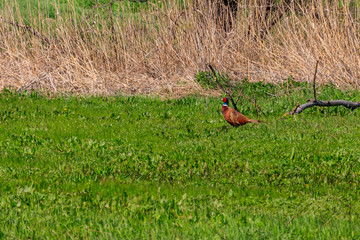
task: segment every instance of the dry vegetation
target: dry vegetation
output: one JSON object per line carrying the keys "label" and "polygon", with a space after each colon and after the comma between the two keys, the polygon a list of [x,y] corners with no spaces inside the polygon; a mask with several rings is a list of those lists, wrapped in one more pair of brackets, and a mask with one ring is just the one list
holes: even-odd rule
{"label": "dry vegetation", "polygon": [[[262,22],[264,18],[265,0],[249,0],[246,5],[240,5],[236,23],[231,31],[226,32],[213,21],[216,11],[215,4],[209,6],[203,0],[196,4],[186,0],[181,8],[177,0],[162,1],[162,6],[149,3],[147,8],[141,8],[137,13],[131,13],[125,6],[130,6],[126,1],[118,2],[118,7],[111,13],[104,8],[98,8],[80,13],[75,10],[73,0],[69,0],[66,11],[57,10],[56,16],[51,18],[45,13],[28,13],[32,16],[27,22],[21,14],[16,0],[3,0],[3,7],[0,11],[0,88],[12,86],[19,90],[36,89],[53,92],[69,92],[85,94],[112,94],[119,92],[134,94],[156,94],[174,96],[203,91],[193,80],[196,73],[201,70],[205,70],[208,63],[238,79],[247,78],[251,81],[266,81],[278,83],[291,76],[300,81],[311,81],[317,59],[321,59],[317,80],[322,83],[330,82],[338,86],[356,88],[360,86],[359,22],[357,17],[358,9],[352,0],[340,5],[338,1],[314,1],[305,7],[302,3],[290,5],[290,11],[283,12],[282,19],[271,28],[271,33],[260,39],[260,35],[267,22]],[[284,10],[281,5],[277,5],[280,12]],[[59,9],[59,5],[55,4],[55,9]]]}

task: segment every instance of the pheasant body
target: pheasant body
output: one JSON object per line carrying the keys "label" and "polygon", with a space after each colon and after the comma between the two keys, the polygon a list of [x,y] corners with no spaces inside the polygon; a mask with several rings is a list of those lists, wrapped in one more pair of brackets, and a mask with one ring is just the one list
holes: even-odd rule
{"label": "pheasant body", "polygon": [[223,99],[222,112],[224,117],[227,122],[233,126],[237,127],[241,125],[243,125],[247,123],[261,123],[260,121],[252,119],[247,118],[247,117],[236,110],[228,106],[228,99],[226,98]]}

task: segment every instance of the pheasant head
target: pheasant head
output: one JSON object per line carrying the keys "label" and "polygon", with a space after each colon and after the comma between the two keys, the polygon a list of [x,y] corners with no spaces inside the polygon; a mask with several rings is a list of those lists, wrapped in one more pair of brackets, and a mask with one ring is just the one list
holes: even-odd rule
{"label": "pheasant head", "polygon": [[223,115],[229,108],[229,102],[227,98],[225,96],[223,99],[222,111]]}
{"label": "pheasant head", "polygon": [[228,106],[228,100],[225,96],[223,99],[223,106],[226,105]]}

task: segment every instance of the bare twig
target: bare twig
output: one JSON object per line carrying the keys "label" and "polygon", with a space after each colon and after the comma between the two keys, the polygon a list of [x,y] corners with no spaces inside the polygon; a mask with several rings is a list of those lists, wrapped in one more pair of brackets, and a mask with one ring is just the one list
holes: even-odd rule
{"label": "bare twig", "polygon": [[287,115],[291,115],[295,114],[295,113],[300,105],[298,101],[294,109],[290,112],[288,112],[282,115],[282,117],[286,116]]}
{"label": "bare twig", "polygon": [[137,3],[147,2],[149,0],[129,0],[130,2]]}
{"label": "bare twig", "polygon": [[[99,8],[104,8],[110,5],[111,7],[115,2],[119,2],[123,0],[111,0],[111,1],[102,5],[98,5],[94,6],[94,9]],[[147,0],[129,0],[130,2],[135,3],[141,3],[149,1]]]}
{"label": "bare twig", "polygon": [[287,225],[288,225],[299,215],[303,212],[310,206],[314,203],[312,202],[311,202],[308,204],[302,209],[293,216],[286,224]]}
{"label": "bare twig", "polygon": [[262,110],[258,104],[256,103],[256,99],[254,100],[249,97],[246,95],[240,92],[239,91],[239,95],[241,95],[251,102],[252,103],[254,104],[256,111],[260,111],[265,117],[266,115]]}
{"label": "bare twig", "polygon": [[259,115],[259,107],[256,106],[258,106],[256,101],[256,97],[254,93],[254,102],[256,113],[257,118]]}
{"label": "bare twig", "polygon": [[86,227],[84,228],[90,231],[91,231],[99,233],[112,235],[110,234],[112,233],[100,231],[88,228],[89,227]]}
{"label": "bare twig", "polygon": [[34,29],[32,27],[15,22],[9,21],[1,17],[0,16],[0,20],[11,25],[24,29],[30,32],[35,36],[39,38],[39,39],[43,41],[48,45],[50,45],[50,40],[46,37]]}
{"label": "bare twig", "polygon": [[56,93],[57,92],[57,88],[55,84],[51,75],[50,74],[46,74],[51,85],[55,92]]}
{"label": "bare twig", "polygon": [[[25,90],[32,89],[34,84],[38,83],[45,78],[46,78],[46,75],[43,73],[40,74],[27,84],[20,87],[20,88],[16,91],[20,93],[21,92]],[[44,76],[41,76],[42,75]]]}
{"label": "bare twig", "polygon": [[[329,218],[315,230],[315,233],[317,233],[320,228],[321,228],[328,223],[335,217],[337,212],[338,212],[335,208],[334,210],[330,218]],[[341,202],[341,200],[342,196],[341,196],[336,199],[340,202]]]}
{"label": "bare twig", "polygon": [[317,60],[316,64],[315,71],[313,79],[313,90],[314,98],[315,102],[317,100],[316,95],[316,77],[318,66],[320,60]]}
{"label": "bare twig", "polygon": [[255,100],[252,99],[245,94],[244,94],[238,89],[237,93],[239,94],[236,100],[237,101],[234,101],[233,96],[233,94],[226,90],[219,80],[217,75],[216,72],[213,67],[209,64],[209,67],[213,74],[215,81],[219,87],[226,95],[229,98],[233,105],[234,109],[238,111],[237,104],[237,103],[241,96],[242,97],[246,98],[248,100],[252,103],[253,103],[257,112],[260,111],[265,117],[266,115],[262,110],[258,104],[256,102],[255,95],[254,98]]}
{"label": "bare twig", "polygon": [[238,100],[239,102],[240,97],[243,97],[241,96],[243,95],[239,94],[235,102],[237,105]]}
{"label": "bare twig", "polygon": [[224,93],[228,94],[228,93],[222,85],[218,80],[218,78],[216,74],[216,72],[213,67],[209,64],[209,67],[212,72],[214,76],[214,78],[216,82],[220,88]]}
{"label": "bare twig", "polygon": [[234,108],[234,109],[238,111],[238,109],[236,105],[236,103],[233,98],[231,93],[228,92],[220,82],[216,73],[216,72],[213,67],[210,64],[208,65],[214,76],[214,79],[217,84],[221,90],[225,93],[232,103]]}

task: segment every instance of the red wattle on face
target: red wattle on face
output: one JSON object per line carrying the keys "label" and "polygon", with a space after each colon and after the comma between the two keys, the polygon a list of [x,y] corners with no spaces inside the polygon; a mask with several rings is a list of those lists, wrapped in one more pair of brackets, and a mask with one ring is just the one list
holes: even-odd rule
{"label": "red wattle on face", "polygon": [[223,98],[223,102],[227,102],[228,101],[227,98]]}

